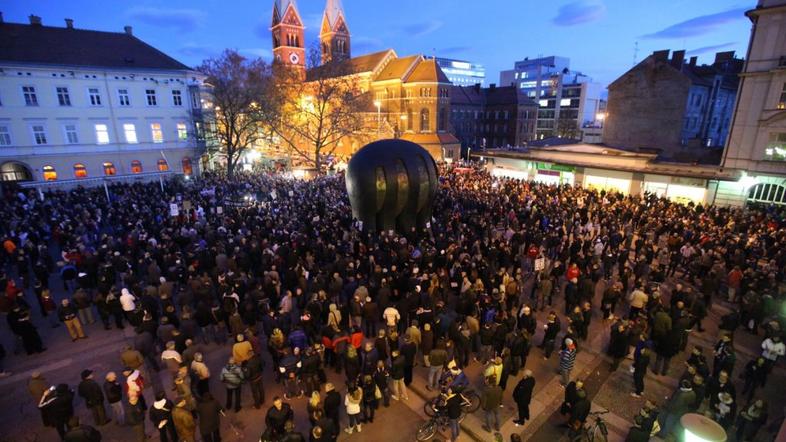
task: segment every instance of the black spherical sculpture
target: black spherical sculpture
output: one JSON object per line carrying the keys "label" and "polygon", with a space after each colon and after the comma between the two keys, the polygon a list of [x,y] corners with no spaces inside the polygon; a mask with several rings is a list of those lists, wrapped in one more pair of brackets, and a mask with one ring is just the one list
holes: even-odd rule
{"label": "black spherical sculpture", "polygon": [[368,144],[355,153],[348,164],[345,180],[354,216],[357,220],[362,221],[364,231],[395,230],[401,233],[409,233],[414,226],[419,230],[425,228],[431,217],[433,202],[438,188],[438,178],[436,165],[430,154],[420,145],[402,139],[387,139]]}

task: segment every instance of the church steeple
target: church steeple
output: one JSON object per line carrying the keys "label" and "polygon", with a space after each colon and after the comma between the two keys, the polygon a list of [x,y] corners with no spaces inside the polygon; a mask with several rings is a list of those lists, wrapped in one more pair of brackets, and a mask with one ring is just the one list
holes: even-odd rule
{"label": "church steeple", "polygon": [[295,0],[274,0],[271,29],[273,41],[273,48],[274,60],[285,65],[295,67],[299,69],[305,70],[305,52],[304,29],[303,22],[297,8]]}
{"label": "church steeple", "polygon": [[336,59],[343,59],[351,57],[350,44],[350,34],[346,20],[346,17],[340,0],[327,0],[325,10],[323,16],[320,33],[321,53],[322,63]]}

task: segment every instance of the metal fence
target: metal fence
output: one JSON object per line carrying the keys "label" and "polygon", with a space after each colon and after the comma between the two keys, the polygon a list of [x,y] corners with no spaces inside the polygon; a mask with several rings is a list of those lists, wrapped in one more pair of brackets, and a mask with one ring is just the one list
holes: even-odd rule
{"label": "metal fence", "polygon": [[92,178],[73,179],[50,181],[38,181],[18,182],[19,186],[23,188],[32,188],[44,191],[51,189],[62,190],[67,190],[79,187],[91,187],[115,184],[116,183],[144,183],[154,181],[162,181],[184,174],[172,171],[165,171],[163,172],[151,172],[135,174],[107,176]]}

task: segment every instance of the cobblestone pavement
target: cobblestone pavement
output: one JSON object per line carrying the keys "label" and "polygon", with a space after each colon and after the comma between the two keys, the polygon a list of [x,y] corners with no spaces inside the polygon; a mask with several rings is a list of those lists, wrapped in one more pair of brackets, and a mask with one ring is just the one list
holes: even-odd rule
{"label": "cobblestone pavement", "polygon": [[[36,302],[30,302],[34,311],[34,319],[49,350],[39,355],[13,354],[14,340],[5,320],[0,321],[0,338],[9,352],[4,365],[13,375],[0,379],[0,418],[3,423],[0,442],[57,441],[55,430],[42,426],[39,413],[25,386],[31,372],[38,369],[51,384],[65,382],[75,388],[81,371],[86,368],[94,370],[98,381],[109,371],[121,372],[119,354],[124,344],[132,341],[133,333],[131,329],[105,331],[98,322],[85,327],[89,338],[72,343],[64,327],[52,328],[38,315]],[[631,398],[632,378],[629,371],[630,361],[625,361],[615,373],[609,373],[610,363],[604,354],[609,332],[596,313],[590,329],[590,340],[582,343],[573,375],[586,380],[586,388],[595,408],[606,408],[611,412],[604,416],[610,430],[609,441],[623,441],[635,413],[645,400]],[[563,418],[558,411],[564,392],[558,382],[556,353],[549,361],[543,360],[541,351],[534,346],[526,365],[535,375],[536,385],[531,406],[531,419],[524,427],[516,427],[512,422],[516,409],[510,395],[519,378],[510,377],[504,397],[501,432],[505,441],[516,431],[524,440],[551,442],[566,440]],[[361,433],[340,435],[340,441],[413,441],[417,428],[425,419],[423,412],[424,399],[434,395],[425,389],[426,368],[417,366],[408,401],[392,401],[391,407],[378,410],[374,424],[364,425]],[[227,441],[256,441],[264,428],[264,415],[273,395],[283,393],[281,386],[273,382],[268,359],[265,380],[267,401],[262,410],[253,409],[249,389],[243,391],[243,409],[238,413],[229,412],[222,422],[222,438]],[[648,375],[645,382],[645,397],[662,404],[676,387],[676,377],[682,373],[685,354],[675,358],[669,377]],[[716,305],[705,322],[706,332],[691,335],[689,345],[699,344],[709,349],[716,342],[718,318],[728,310],[726,306]],[[482,410],[464,419],[460,441],[493,441],[493,435],[482,429]],[[736,343],[738,357],[734,379],[748,360],[756,354],[761,338],[738,331]],[[230,354],[230,348],[210,344],[203,348],[212,373],[217,374]],[[770,422],[782,420],[784,400],[781,389],[769,388],[761,394],[770,401]],[[105,442],[132,440],[130,430],[111,423],[99,428]],[[306,416],[306,398],[289,400],[295,412],[297,428],[305,434],[309,428]],[[473,362],[466,371],[477,389],[481,384],[481,365]],[[86,423],[92,422],[81,398],[75,398],[75,413]],[[786,374],[778,366],[767,386],[785,385]],[[150,378],[160,386],[171,386],[171,378],[165,370]],[[224,391],[214,374],[211,390],[220,402],[224,400]],[[343,386],[343,378],[329,370],[329,378],[337,385]],[[774,440],[773,433],[762,432],[758,440]],[[154,389],[150,388],[145,393],[150,404]],[[541,343],[540,329],[532,344]],[[537,316],[542,323],[546,312],[538,312]],[[53,278],[52,287],[59,287],[59,280]],[[152,426],[147,422],[147,433],[153,434]],[[445,434],[433,440],[446,440]],[[64,294],[57,292],[58,300]]]}

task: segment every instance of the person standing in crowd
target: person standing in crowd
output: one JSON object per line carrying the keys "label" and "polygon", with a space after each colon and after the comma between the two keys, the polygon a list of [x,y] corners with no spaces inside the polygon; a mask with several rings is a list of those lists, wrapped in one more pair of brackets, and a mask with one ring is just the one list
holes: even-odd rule
{"label": "person standing in crowd", "polygon": [[273,403],[266,415],[265,420],[266,428],[265,433],[272,441],[279,437],[283,437],[286,433],[285,425],[287,421],[293,419],[294,414],[289,404],[288,403],[284,403],[280,397],[277,396],[273,398]]}
{"label": "person standing in crowd", "polygon": [[345,432],[351,434],[356,430],[361,433],[362,429],[361,416],[361,404],[363,396],[363,390],[357,386],[353,381],[349,386],[348,392],[345,396],[344,403],[349,422]]}
{"label": "person standing in crowd", "polygon": [[222,368],[220,378],[226,389],[226,403],[225,408],[228,410],[232,409],[232,401],[234,396],[234,411],[239,412],[241,408],[242,384],[244,381],[244,374],[241,367],[237,365],[233,357],[230,357],[227,364]]}
{"label": "person standing in crowd", "polygon": [[116,423],[121,426],[125,425],[125,412],[122,400],[122,388],[118,380],[115,372],[108,372],[105,377],[105,381],[103,385],[103,391],[107,401],[110,405],[113,412],[113,416]]}
{"label": "person standing in crowd", "polygon": [[58,310],[58,317],[65,325],[73,342],[79,339],[83,339],[88,337],[84,334],[80,320],[77,316],[77,309],[72,305],[68,299],[63,299],[61,302],[61,306]]}
{"label": "person standing in crowd", "polygon": [[456,442],[461,433],[459,423],[459,419],[462,413],[462,400],[461,396],[452,390],[449,386],[445,398],[445,405],[450,425],[451,435],[451,442]]}
{"label": "person standing in crowd", "polygon": [[149,411],[149,417],[154,426],[158,431],[161,442],[174,442],[179,441],[178,436],[172,417],[173,405],[164,392],[158,392],[155,397],[155,401]]}
{"label": "person standing in crowd", "polygon": [[57,387],[50,387],[42,396],[38,404],[38,408],[42,410],[43,421],[46,426],[54,427],[62,440],[64,440],[69,419],[74,415],[73,402],[74,393],[67,384],[58,384]]}
{"label": "person standing in crowd", "polygon": [[174,426],[179,437],[178,442],[196,442],[196,424],[192,412],[187,409],[187,402],[186,398],[180,397],[176,399],[175,408],[172,412],[172,418]]}
{"label": "person standing in crowd", "polygon": [[137,396],[128,396],[128,408],[125,422],[133,428],[134,438],[135,442],[143,442],[147,440],[147,436],[145,432],[145,411],[142,404]]}
{"label": "person standing in crowd", "polygon": [[495,377],[486,377],[484,387],[481,396],[481,408],[484,410],[485,420],[483,427],[487,432],[491,432],[493,427],[495,431],[499,431],[500,424],[499,413],[499,409],[502,402],[502,390],[497,384]]}
{"label": "person standing in crowd", "polygon": [[561,385],[566,386],[570,381],[571,373],[575,365],[576,353],[576,348],[572,339],[569,338],[565,340],[566,348],[560,351],[559,366],[561,381]]}
{"label": "person standing in crowd", "polygon": [[78,417],[76,416],[72,416],[67,423],[68,430],[65,435],[64,440],[66,442],[100,442],[102,438],[101,433],[93,427],[88,425],[82,425]]}
{"label": "person standing in crowd", "polygon": [[644,379],[649,366],[650,357],[649,355],[650,351],[647,347],[641,349],[641,350],[635,358],[633,366],[634,371],[633,375],[634,381],[634,392],[630,394],[637,399],[643,394],[644,388]]}
{"label": "person standing in crowd", "polygon": [[513,420],[516,426],[523,426],[530,417],[529,408],[535,384],[535,378],[534,378],[531,370],[525,369],[522,377],[517,384],[513,391],[513,398],[517,405],[518,411],[518,419]]}
{"label": "person standing in crowd", "polygon": [[200,432],[203,442],[221,442],[220,427],[220,421],[223,410],[218,402],[209,391],[205,391],[200,397],[197,404],[197,413]]}
{"label": "person standing in crowd", "polygon": [[84,399],[87,406],[91,411],[95,425],[102,426],[110,421],[106,416],[106,412],[104,403],[105,399],[101,388],[94,380],[92,370],[83,370],[81,374],[81,381],[77,390],[80,397]]}

